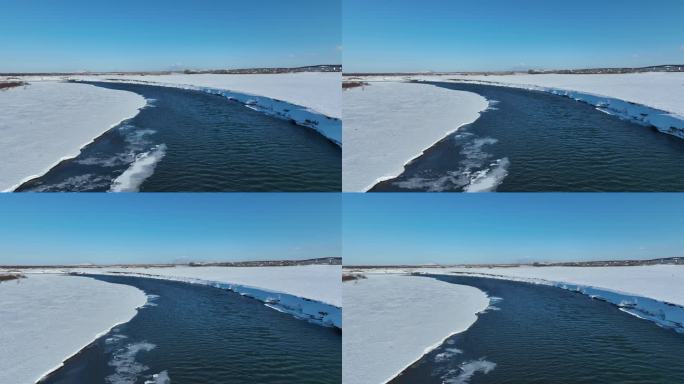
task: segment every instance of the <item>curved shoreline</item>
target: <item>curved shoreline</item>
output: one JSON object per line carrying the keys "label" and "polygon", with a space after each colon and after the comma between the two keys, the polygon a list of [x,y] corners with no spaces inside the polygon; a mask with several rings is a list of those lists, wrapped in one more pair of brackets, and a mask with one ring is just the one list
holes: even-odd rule
{"label": "curved shoreline", "polygon": [[112,125],[90,140],[79,147],[76,153],[72,154],[68,154],[60,158],[60,159],[53,163],[41,172],[37,174],[31,175],[24,178],[18,183],[0,192],[13,192],[24,184],[38,178],[42,177],[54,168],[63,162],[77,158],[85,147],[93,143],[111,130],[119,126],[126,121],[136,117],[142,109],[148,106],[148,102],[145,98],[145,104],[137,108],[133,114],[124,118]]}
{"label": "curved shoreline", "polygon": [[[220,96],[239,103],[248,108],[261,113],[284,120],[289,120],[300,126],[312,129],[334,144],[342,148],[342,121],[337,118],[331,117],[315,111],[307,107],[268,97],[244,92],[238,92],[226,89],[191,85],[124,79],[81,79],[72,81],[79,83],[95,83],[99,82],[106,83],[134,84],[191,90]],[[283,104],[276,108],[277,104]]]}
{"label": "curved shoreline", "polygon": [[107,275],[112,276],[124,276],[181,282],[183,283],[209,286],[220,289],[224,289],[243,296],[249,297],[262,303],[269,308],[288,314],[298,319],[307,321],[320,326],[342,329],[342,308],[323,302],[283,292],[245,285],[226,282],[187,277],[165,276],[132,272],[128,273],[100,273],[72,272],[76,275],[87,276]]}
{"label": "curved shoreline", "polygon": [[[391,273],[366,273],[366,278],[345,283],[345,309],[346,333],[343,339],[343,357],[345,361],[342,380],[351,384],[377,384],[391,382],[425,356],[443,345],[449,338],[468,330],[491,305],[492,299],[483,291],[475,287],[445,282],[433,277]],[[393,351],[388,355],[387,350]]]}
{"label": "curved shoreline", "polygon": [[473,276],[478,277],[514,281],[550,286],[582,294],[590,298],[607,302],[615,306],[624,312],[641,319],[649,321],[661,327],[674,330],[679,333],[684,333],[684,306],[644,296],[592,286],[537,278],[526,278],[484,273],[453,272],[451,275]]}
{"label": "curved shoreline", "polygon": [[343,153],[343,191],[352,192],[367,192],[381,182],[395,178],[404,172],[406,166],[422,156],[428,150],[463,127],[475,122],[490,105],[489,101],[480,95],[471,92],[446,90],[431,84],[406,81],[376,81],[365,90],[355,89],[345,91],[345,140],[351,149]]}
{"label": "curved shoreline", "polygon": [[[399,376],[408,368],[420,360],[429,353],[443,345],[448,339],[455,335],[465,332],[475,324],[479,318],[479,315],[485,313],[492,304],[492,296],[486,296],[489,300],[489,306],[481,311],[476,313],[477,319],[465,328],[461,330],[455,331],[446,336],[440,341],[430,346],[425,349],[422,355],[417,358],[409,364],[404,367],[397,373],[392,376],[388,379],[382,382],[382,384],[386,384],[390,382]],[[426,277],[430,276],[424,275]]]}
{"label": "curved shoreline", "polygon": [[18,188],[27,183],[31,181],[42,177],[46,175],[51,170],[59,165],[63,162],[75,159],[79,156],[84,148],[89,145],[93,143],[102,137],[110,131],[115,128],[119,126],[126,121],[131,119],[135,117],[144,106],[143,106],[133,115],[124,119],[117,123],[111,126],[106,130],[88,142],[79,147],[78,153],[72,155],[68,155],[63,157],[52,165],[47,169],[41,173],[36,175],[30,176],[26,178],[19,183],[8,189],[1,192],[15,192]]}
{"label": "curved shoreline", "polygon": [[[567,98],[593,106],[600,111],[640,125],[652,127],[662,133],[684,139],[684,117],[675,112],[671,112],[646,105],[613,97],[561,88],[540,86],[529,84],[515,84],[477,80],[457,79],[445,79],[440,82],[471,84],[476,84],[544,92]],[[433,81],[419,81],[429,83]]]}
{"label": "curved shoreline", "polygon": [[113,325],[108,329],[94,336],[92,340],[79,349],[79,350],[62,360],[60,364],[42,375],[41,375],[39,379],[35,381],[35,384],[39,384],[49,376],[55,372],[63,367],[67,361],[78,355],[85,349],[89,346],[96,342],[97,340],[106,335],[113,329],[118,326],[129,322],[138,315],[138,310],[146,305],[150,301],[147,299],[146,303],[142,305],[135,308],[136,312],[131,318],[125,321],[122,321]]}
{"label": "curved shoreline", "polygon": [[[451,135],[455,133],[463,127],[473,123],[479,119],[483,113],[489,109],[484,109],[477,113],[477,117],[471,121],[462,124],[452,130],[447,132],[444,136],[434,142],[427,147],[421,150],[421,152],[417,154],[401,165],[401,169],[388,175],[380,177],[374,181],[371,185],[365,188],[362,192],[367,192],[374,188],[377,185],[385,181],[393,179],[399,176],[405,171],[405,167],[422,156],[433,147],[447,138]],[[491,102],[485,98],[489,104]]]}

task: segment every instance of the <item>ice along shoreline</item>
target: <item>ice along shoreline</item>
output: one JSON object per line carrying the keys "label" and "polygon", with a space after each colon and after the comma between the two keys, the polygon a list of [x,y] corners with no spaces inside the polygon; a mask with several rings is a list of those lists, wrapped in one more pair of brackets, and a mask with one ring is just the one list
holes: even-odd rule
{"label": "ice along shoreline", "polygon": [[257,300],[272,309],[289,314],[296,318],[322,326],[342,329],[342,306],[340,273],[341,265],[303,265],[301,266],[267,267],[187,267],[181,266],[153,268],[77,268],[68,271],[73,273],[85,275],[105,275],[128,276],[176,281],[209,286],[230,291]]}
{"label": "ice along shoreline", "polygon": [[[681,297],[670,295],[661,296],[663,289],[670,289],[679,281],[678,276],[684,273],[684,267],[669,265],[655,265],[657,266],[634,267],[524,267],[488,270],[448,269],[444,271],[433,271],[422,269],[416,272],[421,274],[444,275],[458,275],[509,280],[551,286],[585,295],[592,299],[604,301],[614,305],[624,312],[642,319],[650,321],[661,327],[684,334],[684,304]],[[662,268],[675,268],[666,275],[659,276]],[[577,268],[582,272],[583,278],[573,277]],[[622,276],[612,276],[612,272],[619,272]],[[593,269],[608,269],[608,272]],[[643,286],[645,283],[651,287]]]}
{"label": "ice along shoreline", "polygon": [[[170,75],[120,76],[70,76],[69,80],[79,82],[100,82],[125,83],[175,88],[198,91],[221,96],[264,114],[289,121],[301,126],[312,129],[336,145],[342,147],[342,128],[340,96],[341,73],[308,72],[304,73],[261,75],[190,75],[174,74]],[[333,101],[320,101],[328,99]]]}

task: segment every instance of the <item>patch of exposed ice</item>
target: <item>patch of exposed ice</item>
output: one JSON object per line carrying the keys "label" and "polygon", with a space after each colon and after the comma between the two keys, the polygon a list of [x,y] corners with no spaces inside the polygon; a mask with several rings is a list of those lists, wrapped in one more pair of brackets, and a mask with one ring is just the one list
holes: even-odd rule
{"label": "patch of exposed ice", "polygon": [[152,378],[150,380],[146,380],[144,384],[170,384],[171,382],[168,372],[168,371],[165,370],[161,372],[153,375],[152,374]]}
{"label": "patch of exposed ice", "polygon": [[496,364],[486,360],[482,357],[481,359],[462,363],[458,370],[451,371],[443,377],[443,384],[467,384],[476,373],[480,372],[483,374],[487,374],[496,368]]}
{"label": "patch of exposed ice", "polygon": [[115,351],[108,365],[114,368],[116,372],[104,378],[107,384],[135,384],[141,374],[149,368],[136,360],[136,356],[141,352],[148,352],[154,349],[156,345],[146,342],[140,342],[127,345]]}
{"label": "patch of exposed ice", "polygon": [[437,364],[438,363],[444,362],[449,360],[455,356],[463,353],[463,351],[459,349],[455,348],[446,348],[445,351],[435,355],[434,360]]}
{"label": "patch of exposed ice", "polygon": [[462,190],[466,192],[487,192],[494,191],[507,175],[510,162],[507,158],[498,159],[487,164],[492,155],[483,150],[483,146],[496,144],[498,140],[488,137],[476,139],[472,133],[462,133],[454,136],[454,140],[458,142],[465,141],[460,153],[466,157],[459,162],[459,168],[434,177],[427,175],[413,177],[407,180],[399,181],[392,183],[400,188],[425,190],[429,192],[440,192],[450,190]]}
{"label": "patch of exposed ice", "polygon": [[464,189],[465,192],[490,192],[495,191],[498,186],[502,183],[504,179],[508,174],[508,167],[510,166],[510,162],[506,156],[491,163],[487,169],[478,172],[474,174],[469,184]]}
{"label": "patch of exposed ice", "polygon": [[137,155],[135,161],[119,176],[113,181],[110,188],[110,192],[138,192],[140,187],[144,181],[152,175],[157,164],[162,160],[166,153],[167,148],[165,144],[159,144],[147,152]]}

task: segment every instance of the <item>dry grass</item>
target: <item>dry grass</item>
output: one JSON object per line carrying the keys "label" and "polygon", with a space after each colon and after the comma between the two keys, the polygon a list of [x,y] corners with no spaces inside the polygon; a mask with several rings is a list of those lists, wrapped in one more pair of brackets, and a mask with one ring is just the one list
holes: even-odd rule
{"label": "dry grass", "polygon": [[343,282],[354,281],[362,279],[366,279],[366,276],[365,276],[361,274],[343,274],[342,276],[342,280]]}
{"label": "dry grass", "polygon": [[8,81],[6,82],[0,82],[0,90],[3,90],[15,87],[22,86],[26,84],[25,82],[17,81]]}
{"label": "dry grass", "polygon": [[22,274],[14,273],[12,274],[0,274],[0,282],[15,280],[17,280],[26,277]]}
{"label": "dry grass", "polygon": [[346,81],[342,83],[342,88],[345,89],[349,89],[357,87],[362,87],[369,86],[369,83],[368,83],[361,81]]}

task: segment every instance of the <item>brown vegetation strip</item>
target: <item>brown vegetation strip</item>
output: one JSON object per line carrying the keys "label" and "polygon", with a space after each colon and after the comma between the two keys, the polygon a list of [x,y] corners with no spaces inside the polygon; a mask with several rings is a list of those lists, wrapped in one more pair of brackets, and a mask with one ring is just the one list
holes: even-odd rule
{"label": "brown vegetation strip", "polygon": [[342,281],[344,282],[349,281],[353,281],[367,278],[363,275],[359,274],[343,274],[342,277]]}
{"label": "brown vegetation strip", "polygon": [[348,89],[358,87],[368,86],[369,84],[365,82],[359,81],[350,81],[348,82],[343,82],[342,84],[342,88],[344,89]]}
{"label": "brown vegetation strip", "polygon": [[17,81],[13,81],[11,82],[0,82],[0,90],[7,89],[24,85],[26,84],[23,82]]}
{"label": "brown vegetation strip", "polygon": [[8,275],[0,275],[0,282],[6,281],[15,280],[22,278],[26,277],[25,276],[17,274],[10,274]]}

